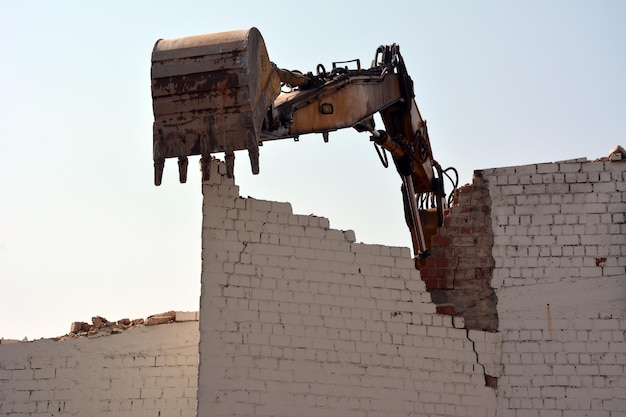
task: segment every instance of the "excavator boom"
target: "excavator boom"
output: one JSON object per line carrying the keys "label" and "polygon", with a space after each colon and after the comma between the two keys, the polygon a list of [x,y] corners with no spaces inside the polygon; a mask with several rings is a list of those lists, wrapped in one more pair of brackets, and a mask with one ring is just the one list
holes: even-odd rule
{"label": "excavator boom", "polygon": [[[200,154],[203,179],[208,179],[211,154],[221,152],[225,154],[228,175],[233,175],[234,151],[248,149],[253,174],[259,173],[259,145],[265,141],[292,138],[311,133],[321,133],[327,142],[329,132],[351,127],[360,132],[369,132],[384,165],[388,164],[386,152],[390,153],[401,179],[406,221],[411,233],[417,266],[429,253],[430,237],[441,224],[446,203],[441,169],[433,158],[425,120],[421,116],[414,98],[413,83],[406,70],[398,45],[382,46],[377,49],[370,68],[362,68],[359,60],[336,63],[328,71],[320,63],[315,74],[280,69],[269,60],[263,39],[256,28],[243,30],[157,41],[152,54],[152,92],[154,116],[153,137],[155,184],[160,185],[166,158],[178,158],[180,182],[186,182],[187,156]],[[373,116],[379,113],[386,130],[376,130]],[[357,67],[348,68],[347,63]]]}

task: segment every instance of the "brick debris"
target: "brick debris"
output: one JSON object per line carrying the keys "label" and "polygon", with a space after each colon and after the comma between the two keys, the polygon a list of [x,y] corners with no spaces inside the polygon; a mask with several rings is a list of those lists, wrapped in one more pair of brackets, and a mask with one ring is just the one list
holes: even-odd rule
{"label": "brick debris", "polygon": [[92,336],[101,333],[116,334],[132,328],[169,323],[176,321],[176,311],[168,311],[168,312],[152,315],[146,319],[140,318],[132,320],[125,318],[115,321],[110,321],[103,317],[99,316],[92,317],[92,324],[86,322],[78,321],[71,324],[70,333],[59,337],[58,340],[65,340]]}

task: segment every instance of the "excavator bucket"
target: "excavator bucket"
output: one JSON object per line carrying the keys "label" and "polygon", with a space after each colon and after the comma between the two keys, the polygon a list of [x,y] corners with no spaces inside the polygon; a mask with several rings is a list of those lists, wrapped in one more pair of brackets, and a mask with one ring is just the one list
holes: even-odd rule
{"label": "excavator bucket", "polygon": [[262,36],[256,28],[157,41],[152,52],[151,83],[154,116],[153,137],[155,184],[160,185],[166,158],[177,157],[179,161],[179,176],[181,183],[186,181],[187,155],[202,155],[203,178],[208,179],[210,153],[225,152],[231,177],[235,150],[248,149],[253,173],[258,173],[258,144],[263,121],[274,100],[280,94],[280,80],[269,59]]}

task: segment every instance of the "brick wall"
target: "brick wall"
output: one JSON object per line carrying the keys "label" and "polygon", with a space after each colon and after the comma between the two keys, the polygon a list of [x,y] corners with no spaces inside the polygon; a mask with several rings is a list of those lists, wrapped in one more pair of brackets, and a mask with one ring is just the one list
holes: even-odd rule
{"label": "brick wall", "polygon": [[222,164],[214,164],[211,180],[204,184],[203,257],[200,335],[200,370],[197,366],[198,323],[190,322],[147,327],[112,336],[0,345],[0,416],[194,416],[197,378],[199,416],[382,416],[625,417],[626,399],[626,163],[573,161],[477,171],[474,182],[460,191],[433,243],[433,256],[421,275],[415,270],[408,249],[356,243],[354,232],[332,229],[326,218],[293,214],[289,204],[241,198],[233,180],[225,178]]}
{"label": "brick wall", "polygon": [[433,239],[432,255],[421,269],[422,277],[441,313],[464,317],[467,328],[498,330],[502,348],[501,379],[490,378],[498,387],[498,416],[624,416],[626,408],[626,341],[626,190],[625,181],[626,163],[618,162],[576,160],[571,161],[475,171],[473,183],[459,189],[442,227]]}
{"label": "brick wall", "polygon": [[200,316],[199,416],[402,416],[417,415],[440,416],[495,416],[495,390],[486,386],[485,373],[499,374],[499,334],[466,330],[462,319],[439,314],[414,265],[409,249],[356,243],[354,232],[331,229],[327,218],[293,214],[289,204],[239,197],[238,186],[224,175],[223,165],[214,163],[210,180],[203,185],[204,198],[202,287]]}
{"label": "brick wall", "polygon": [[473,183],[456,190],[450,209],[446,212],[443,225],[432,239],[431,255],[420,269],[421,275],[440,313],[463,317],[467,328],[480,330],[497,331],[498,327],[497,297],[491,283],[495,263],[492,252],[494,238],[491,217],[491,201],[487,182],[479,175],[475,175]]}
{"label": "brick wall", "polygon": [[570,161],[485,170],[480,175],[488,182],[494,238],[493,255],[495,262],[492,284],[496,290],[500,332],[502,337],[502,360],[503,374],[498,383],[500,416],[626,416],[626,217],[626,162],[604,162]]}
{"label": "brick wall", "polygon": [[58,341],[52,339],[6,344],[0,344],[0,415],[10,417],[97,416],[157,417],[161,416],[190,417],[196,416],[198,344],[198,321],[189,321],[132,329],[122,333],[105,336],[101,333],[92,337]]}

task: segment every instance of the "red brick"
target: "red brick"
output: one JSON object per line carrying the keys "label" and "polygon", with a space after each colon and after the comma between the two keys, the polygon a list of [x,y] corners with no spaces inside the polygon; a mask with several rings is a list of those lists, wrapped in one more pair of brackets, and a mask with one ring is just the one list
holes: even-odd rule
{"label": "red brick", "polygon": [[478,279],[459,279],[455,279],[454,288],[459,290],[464,289],[480,290],[487,287],[486,283],[482,280]]}
{"label": "red brick", "polygon": [[[484,323],[482,310],[492,308],[484,302],[493,291],[490,282],[495,261],[492,256],[493,236],[491,227],[489,191],[487,182],[474,178],[474,184],[462,187],[454,193],[452,206],[446,213],[443,226],[437,230],[437,234],[431,240],[431,257],[427,259],[420,271],[427,288],[433,295],[433,299],[437,304],[437,311],[441,314],[458,315],[464,317],[467,326],[478,329],[493,328]],[[437,293],[443,295],[435,300],[434,296]],[[471,311],[466,308],[471,305],[476,305]]]}
{"label": "red brick", "polygon": [[426,285],[426,289],[430,291],[435,290],[441,289],[445,290],[453,288],[454,281],[452,279],[440,278],[422,278]]}
{"label": "red brick", "polygon": [[437,289],[449,290],[454,288],[454,280],[452,279],[438,279],[437,282]]}
{"label": "red brick", "polygon": [[428,259],[446,258],[450,258],[451,257],[453,253],[453,249],[452,247],[448,247],[432,246],[431,251],[431,258]]}
{"label": "red brick", "polygon": [[426,289],[429,291],[436,289],[437,289],[437,281],[439,281],[435,278],[426,278],[422,277],[422,279],[424,282],[426,286]]}
{"label": "red brick", "polygon": [[432,267],[426,267],[421,269],[420,272],[422,279],[446,279],[454,277],[454,269],[450,268],[439,268],[431,266]]}
{"label": "red brick", "polygon": [[451,246],[453,241],[450,237],[444,236],[434,235],[431,240],[431,244],[434,246],[442,246],[446,247]]}
{"label": "red brick", "polygon": [[455,315],[455,306],[452,304],[443,304],[436,306],[436,311],[438,314],[451,315]]}
{"label": "red brick", "polygon": [[433,266],[438,268],[441,269],[449,268],[453,268],[457,266],[457,265],[458,260],[450,256],[446,257],[436,258],[434,260],[434,264]]}

